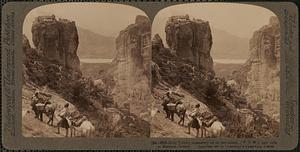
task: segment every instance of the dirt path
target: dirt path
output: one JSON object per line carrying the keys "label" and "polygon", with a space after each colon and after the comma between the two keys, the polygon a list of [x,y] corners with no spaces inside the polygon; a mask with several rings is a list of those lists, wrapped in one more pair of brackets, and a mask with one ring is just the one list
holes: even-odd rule
{"label": "dirt path", "polygon": [[[30,111],[30,112],[26,114],[23,118],[23,122],[22,129],[23,136],[28,137],[64,137],[65,133],[65,129],[61,129],[60,134],[57,134],[57,128],[49,125],[45,122],[49,120],[45,117],[43,118],[45,118],[44,122],[43,122],[33,117],[35,116],[33,112]],[[56,125],[56,122],[54,122],[54,125]]]}
{"label": "dirt path", "polygon": [[[191,134],[187,134],[187,127],[185,126],[181,126],[177,124],[178,119],[177,117],[173,118],[176,120],[173,122],[170,120],[165,118],[165,114],[163,113],[158,113],[152,120],[151,133],[151,137],[156,137],[173,138],[177,137],[188,138],[194,138],[196,134],[194,130],[191,129]],[[186,122],[185,125],[187,124]]]}
{"label": "dirt path", "polygon": [[[31,86],[23,86],[22,93],[22,132],[23,136],[28,137],[64,137],[65,135],[65,129],[61,128],[60,130],[60,134],[57,134],[57,130],[56,123],[57,125],[57,120],[55,117],[53,125],[55,126],[51,126],[47,124],[48,118],[46,115],[43,115],[43,121],[42,123],[39,119],[35,118],[35,115],[31,108],[30,104],[31,102],[31,98],[34,92],[33,87]],[[60,97],[52,91],[50,89],[46,92],[52,95],[52,97],[50,101],[57,104],[57,110],[56,112],[60,110],[64,104],[68,102]],[[70,104],[70,107],[71,111],[76,109],[75,108],[74,106]]]}
{"label": "dirt path", "polygon": [[[54,127],[47,124],[48,119],[44,114],[44,123],[34,117],[34,113],[31,109],[30,105],[31,101],[30,100],[34,92],[33,88],[24,86],[23,88],[22,111],[22,115],[23,119],[22,124],[22,130],[23,136],[28,137],[65,137],[65,129],[61,129],[60,134],[57,134],[57,129],[56,127],[57,121],[58,120],[54,119]],[[161,102],[158,98],[154,104],[154,106],[161,111],[153,117],[151,121],[151,137],[174,138],[195,138],[196,134],[196,130],[191,127],[191,134],[187,134],[188,130],[186,126],[189,121],[186,117],[185,121],[185,125],[183,126],[177,124],[179,119],[176,114],[174,117],[175,121],[173,122],[170,120],[165,118],[165,114],[162,109]],[[192,110],[192,106],[199,103],[201,111],[210,111],[206,105],[196,99],[190,94],[184,90],[180,89],[177,91],[185,97],[181,100],[187,108],[187,114]],[[57,111],[62,108],[62,107],[67,101],[63,99],[58,95],[54,93],[54,91],[49,90],[46,92],[52,94],[51,102],[58,104]],[[155,88],[154,91],[155,95],[160,96],[164,96],[165,90]],[[70,109],[77,110],[71,103],[70,105]]]}
{"label": "dirt path", "polygon": [[[177,137],[184,138],[195,138],[196,134],[196,130],[192,128],[191,129],[191,134],[187,134],[188,129],[186,126],[189,121],[186,117],[185,120],[185,124],[186,125],[182,126],[176,123],[180,120],[179,119],[176,114],[174,117],[174,122],[165,118],[165,113],[162,108],[161,103],[162,103],[161,99],[157,98],[153,107],[159,109],[160,112],[155,115],[152,119],[151,124],[151,137],[156,137],[175,138],[179,138]],[[181,100],[184,104],[187,109],[187,114],[191,112],[193,106],[197,104],[200,104],[200,109],[202,112],[209,111],[210,113],[210,109],[202,102],[196,99],[190,94],[184,90],[180,88],[176,92],[184,96],[185,97]],[[153,92],[156,97],[161,97],[165,94],[168,87],[162,84],[158,87],[153,89]]]}

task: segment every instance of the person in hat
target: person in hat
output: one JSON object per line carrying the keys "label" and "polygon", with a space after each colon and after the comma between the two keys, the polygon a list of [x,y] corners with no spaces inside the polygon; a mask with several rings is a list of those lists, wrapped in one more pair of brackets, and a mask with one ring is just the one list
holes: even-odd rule
{"label": "person in hat", "polygon": [[58,115],[61,119],[60,120],[57,124],[58,130],[58,135],[60,132],[60,127],[65,128],[66,130],[66,137],[68,134],[68,130],[70,126],[68,122],[67,117],[70,115],[69,110],[69,103],[67,103],[63,106],[65,107],[60,111]]}
{"label": "person in hat", "polygon": [[39,91],[35,91],[31,99],[32,101],[30,105],[31,105],[32,109],[33,110],[35,114],[35,118],[38,118],[39,116],[39,114],[36,104],[40,102],[39,93]]}
{"label": "person in hat", "polygon": [[173,100],[171,96],[171,92],[169,91],[168,91],[163,99],[163,103],[162,104],[164,112],[165,111],[166,115],[165,119],[166,118],[170,119],[171,114],[169,110],[167,105]]}
{"label": "person in hat", "polygon": [[[200,108],[200,104],[196,104],[194,109],[193,110],[189,115],[192,119],[188,124],[188,134],[190,134],[190,129],[191,127],[196,129],[197,133],[196,138],[197,136],[198,138],[199,132],[200,127],[201,127],[199,122],[197,118],[199,118],[201,115]],[[203,134],[201,131],[201,137],[203,136],[202,133]]]}

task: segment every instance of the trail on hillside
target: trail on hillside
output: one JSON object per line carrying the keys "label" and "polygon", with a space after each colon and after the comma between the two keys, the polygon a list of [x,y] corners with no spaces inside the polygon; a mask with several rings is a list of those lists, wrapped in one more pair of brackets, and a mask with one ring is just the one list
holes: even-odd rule
{"label": "trail on hillside", "polygon": [[[61,129],[60,134],[57,133],[57,124],[58,120],[54,117],[53,127],[46,123],[49,119],[47,116],[43,115],[43,121],[42,123],[39,119],[35,118],[35,115],[31,108],[30,103],[31,105],[31,98],[34,93],[34,89],[36,89],[36,88],[30,85],[24,85],[22,91],[22,130],[23,136],[28,137],[65,137],[65,129]],[[75,111],[75,107],[67,101],[63,99],[52,91],[50,89],[46,92],[52,95],[52,97],[49,101],[54,101],[57,105],[57,111],[61,110],[63,105],[68,102],[72,111]]]}
{"label": "trail on hillside", "polygon": [[[263,114],[263,110],[258,106],[254,107],[250,105],[250,101],[246,99],[243,93],[241,93],[240,86],[235,82],[227,81],[223,78],[217,77],[212,67],[213,63],[210,56],[211,38],[209,27],[206,23],[200,20],[189,20],[189,16],[174,16],[169,18],[166,26],[167,40],[169,48],[164,46],[162,40],[157,33],[152,40],[152,90],[154,98],[158,100],[154,106],[161,107],[161,98],[166,91],[180,85],[182,92],[185,96],[181,101],[186,104],[189,110],[191,106],[198,103],[203,107],[209,108],[199,110],[202,112],[211,111],[212,117],[216,117],[220,124],[217,128],[225,128],[225,132],[224,137],[239,138],[273,137],[278,136],[279,124],[269,116]],[[201,32],[196,37],[192,36],[187,37],[190,43],[186,44],[188,40],[178,39],[184,36],[194,33]],[[162,129],[168,128],[172,129],[172,124],[165,124]],[[200,28],[205,31],[195,30],[194,26],[200,27],[205,26],[208,28]],[[189,29],[193,32],[189,32],[177,27],[182,27],[182,29]],[[199,39],[198,36],[204,41],[196,41]],[[164,119],[159,119],[158,123]],[[199,47],[203,45],[207,47]],[[156,128],[152,130],[160,130]],[[203,35],[204,32],[208,34]],[[247,78],[245,75],[243,79]],[[161,84],[165,85],[163,88]],[[160,135],[164,137],[165,135]]]}
{"label": "trail on hillside", "polygon": [[184,105],[187,109],[187,114],[191,112],[193,106],[197,104],[200,104],[200,108],[202,112],[209,112],[211,113],[210,109],[202,102],[197,99],[192,95],[185,90],[180,87],[174,88],[176,87],[170,88],[167,83],[161,83],[154,88],[153,88],[152,92],[155,99],[153,105],[153,109],[157,108],[159,112],[153,117],[152,116],[151,125],[151,137],[157,137],[186,138],[195,138],[196,134],[196,133],[195,129],[191,128],[191,134],[187,134],[188,128],[187,129],[187,124],[190,120],[186,117],[185,119],[184,126],[178,124],[179,118],[175,113],[174,117],[174,121],[172,121],[166,118],[165,119],[166,115],[161,105],[162,101],[161,97],[163,97],[168,90],[171,89],[177,93],[184,96],[181,100],[184,104]]}

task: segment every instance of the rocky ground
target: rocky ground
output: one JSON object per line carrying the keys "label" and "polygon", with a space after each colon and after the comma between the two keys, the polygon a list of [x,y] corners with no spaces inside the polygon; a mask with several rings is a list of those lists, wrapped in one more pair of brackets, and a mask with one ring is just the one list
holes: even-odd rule
{"label": "rocky ground", "polygon": [[[54,118],[54,126],[51,126],[46,123],[48,121],[48,117],[44,115],[44,121],[42,122],[38,119],[35,118],[35,114],[31,109],[30,103],[31,105],[31,98],[37,88],[29,84],[23,86],[22,91],[22,130],[23,136],[28,137],[65,137],[65,132],[63,128],[60,134],[57,133],[56,123],[57,125],[57,120],[58,119]],[[64,104],[69,102],[63,99],[57,94],[52,90],[47,90],[46,92],[52,95],[51,102],[55,102],[58,106],[57,111],[61,110]],[[75,111],[77,109],[71,103],[70,106],[71,111]]]}
{"label": "rocky ground", "polygon": [[187,134],[187,123],[189,122],[189,118],[185,118],[185,122],[183,126],[176,124],[179,120],[179,118],[175,115],[174,119],[176,120],[173,122],[170,120],[165,118],[166,115],[161,105],[161,99],[165,94],[170,89],[174,91],[179,94],[184,96],[185,97],[181,100],[187,108],[187,113],[191,113],[192,107],[199,102],[201,111],[205,112],[209,112],[211,113],[210,109],[202,102],[197,99],[187,91],[180,87],[171,87],[165,83],[160,83],[155,88],[154,87],[152,91],[154,98],[153,109],[158,109],[159,111],[151,120],[151,137],[161,137],[180,138],[178,137],[185,138],[194,138],[196,135],[196,131],[193,129],[191,129],[191,134]]}
{"label": "rocky ground", "polygon": [[[158,116],[152,118],[151,136],[159,137],[191,137],[184,132],[188,129],[180,126],[175,123],[165,119],[165,115],[161,105],[164,94],[170,89],[174,90],[180,85],[179,93],[185,96],[182,100],[188,108],[188,112],[192,109],[191,107],[198,103],[201,104],[202,112],[208,111],[217,116],[226,128],[225,137],[236,137],[240,138],[245,137],[266,137],[277,136],[279,124],[267,115],[260,114],[253,109],[246,106],[247,104],[244,98],[238,95],[235,91],[223,92],[221,88],[226,88],[226,81],[219,79],[213,79],[220,83],[215,84],[210,81],[206,83],[201,83],[196,81],[205,81],[204,79],[200,80],[195,80],[192,82],[182,79],[179,82],[175,79],[164,78],[161,72],[162,66],[161,66],[157,73],[153,71],[154,77],[153,81],[157,83],[153,86],[152,93],[156,101],[154,106],[159,109],[161,113],[157,114]],[[174,77],[179,75],[184,76],[188,72],[178,72],[176,67],[181,67],[175,62],[171,73],[175,73]],[[245,121],[247,116],[253,116],[253,119]],[[246,109],[247,113],[243,113],[238,109]],[[164,61],[166,64],[167,60]]]}
{"label": "rocky ground", "polygon": [[243,65],[241,64],[237,64],[231,63],[233,64],[227,63],[225,64],[221,63],[218,63],[214,64],[214,70],[217,77],[222,77],[226,79],[224,80],[228,80],[232,79],[232,72],[237,71],[235,70],[241,69],[239,68]]}
{"label": "rocky ground", "polygon": [[103,78],[107,72],[109,70],[113,68],[113,64],[112,66],[111,63],[81,63],[80,68],[80,69],[82,73],[83,77],[90,78],[94,80],[100,79],[104,79]]}
{"label": "rocky ground", "polygon": [[[110,102],[112,101],[107,102],[108,109],[104,111],[103,105],[105,101],[103,103],[103,98],[96,97],[98,94],[93,94],[89,87],[93,87],[91,86],[83,85],[86,90],[82,89],[83,90],[79,96],[80,100],[73,100],[73,96],[69,96],[68,92],[60,90],[54,90],[50,88],[46,90],[39,86],[34,83],[29,83],[34,85],[25,86],[24,84],[23,91],[23,105],[22,103],[23,112],[26,113],[23,118],[23,130],[24,136],[53,137],[62,136],[55,134],[56,128],[50,126],[45,123],[47,122],[41,122],[33,117],[34,115],[30,105],[32,96],[35,90],[42,90],[46,93],[51,94],[52,96],[51,102],[59,105],[58,112],[65,103],[70,103],[71,107],[75,109],[80,115],[84,115],[88,117],[88,118],[96,128],[95,136],[102,137],[126,137],[145,136],[149,136],[149,130],[147,129],[149,125],[147,122],[139,118],[135,115],[129,112],[125,109],[123,110],[116,107]],[[55,126],[58,120],[54,119],[54,124]],[[61,84],[60,86],[68,85],[66,84]],[[44,121],[48,119],[44,116]],[[101,93],[101,91],[99,90],[96,92]]]}

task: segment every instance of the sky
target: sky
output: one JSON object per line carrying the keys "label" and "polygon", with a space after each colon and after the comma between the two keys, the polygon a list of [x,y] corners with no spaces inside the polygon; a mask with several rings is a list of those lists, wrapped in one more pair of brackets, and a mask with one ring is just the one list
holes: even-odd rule
{"label": "sky", "polygon": [[29,12],[26,17],[23,24],[23,33],[31,40],[31,30],[32,24],[35,18],[36,17],[42,15],[50,15],[54,14],[58,18],[62,18],[70,20],[75,21],[76,25],[102,35],[107,36],[117,37],[118,33],[125,28],[130,24],[134,23],[136,15],[145,15],[144,12],[136,8],[127,5],[106,3],[62,3],[56,4],[45,5],[34,9]]}
{"label": "sky", "polygon": [[[253,5],[228,3],[194,3],[192,4],[181,4],[168,7],[158,12],[153,22],[152,29],[153,33],[164,33],[165,22],[167,21],[168,17],[175,15],[182,15],[189,14],[190,18],[197,18],[209,21],[211,26],[218,29],[223,30],[240,37],[248,38],[252,36],[253,32],[268,23],[270,16],[274,16],[273,12],[267,9]],[[85,28],[102,35],[116,37],[120,31],[135,21],[135,15],[145,15],[144,12],[134,7],[126,5],[106,3],[61,3],[59,4],[52,4],[39,7],[34,9],[29,13],[27,15],[24,21],[23,28],[24,33],[31,33],[31,26],[35,17],[41,15],[54,15],[61,18],[64,18],[75,21],[78,26]]]}
{"label": "sky", "polygon": [[[270,17],[276,14],[265,8],[247,4],[225,3],[193,3],[191,4],[183,4],[171,6],[161,10],[156,15],[152,24],[152,35],[158,33],[165,42],[165,26],[166,22],[170,16],[179,15],[189,15],[190,19],[195,18],[209,21],[213,35],[215,29],[222,30],[238,37],[250,39],[255,31],[262,27],[264,25],[268,24]],[[28,38],[32,46],[31,38],[32,40],[31,30],[32,24],[35,18],[35,17],[43,15],[50,15],[54,14],[57,18],[64,18],[70,20],[75,21],[76,25],[80,27],[105,36],[116,37],[120,31],[126,28],[130,24],[134,23],[136,15],[145,15],[145,13],[137,8],[127,5],[107,3],[61,3],[57,4],[45,5],[34,9],[26,15],[23,25],[23,32]]]}
{"label": "sky", "polygon": [[275,14],[269,10],[262,7],[251,5],[245,4],[223,3],[195,3],[191,4],[184,4],[167,7],[159,12],[154,19],[152,26],[152,34],[158,33],[164,37],[165,32],[164,30],[166,21],[170,16],[177,15],[183,15],[188,14],[191,18],[202,19],[208,21],[213,28],[219,29],[230,33],[239,37],[245,38],[249,38],[252,36],[253,32],[257,30],[268,23],[271,16],[275,16]]}

